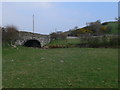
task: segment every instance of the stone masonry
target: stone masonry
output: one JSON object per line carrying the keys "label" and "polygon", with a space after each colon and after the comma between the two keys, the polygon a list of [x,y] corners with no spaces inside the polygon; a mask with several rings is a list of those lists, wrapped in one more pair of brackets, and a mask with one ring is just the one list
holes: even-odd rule
{"label": "stone masonry", "polygon": [[24,45],[24,43],[25,43],[29,40],[36,40],[40,42],[41,46],[42,47],[50,42],[50,36],[49,35],[45,35],[34,33],[22,31],[20,31],[19,34],[19,38],[20,39],[16,40],[15,44],[18,45]]}

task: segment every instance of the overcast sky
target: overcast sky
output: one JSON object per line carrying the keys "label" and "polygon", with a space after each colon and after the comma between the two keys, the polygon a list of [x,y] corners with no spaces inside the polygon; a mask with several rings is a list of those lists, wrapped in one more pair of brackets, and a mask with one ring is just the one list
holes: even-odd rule
{"label": "overcast sky", "polygon": [[102,22],[109,21],[114,21],[116,16],[117,18],[118,16],[118,3],[116,2],[44,2],[15,2],[4,2],[2,5],[2,24],[3,26],[12,25],[16,26],[19,30],[32,32],[32,16],[34,13],[35,19],[35,32],[38,33],[44,34],[48,34],[55,31],[55,27],[57,31],[66,31],[75,27],[75,26],[82,27],[86,25],[86,22],[93,22],[97,20],[101,20]]}

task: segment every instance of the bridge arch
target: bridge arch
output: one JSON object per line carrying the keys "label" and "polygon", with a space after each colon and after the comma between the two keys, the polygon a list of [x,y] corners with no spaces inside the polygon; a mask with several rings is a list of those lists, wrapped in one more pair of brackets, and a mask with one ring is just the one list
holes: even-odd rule
{"label": "bridge arch", "polygon": [[40,41],[39,41],[35,39],[28,39],[30,40],[26,40],[23,44],[24,46],[29,47],[37,47],[41,48],[41,44]]}

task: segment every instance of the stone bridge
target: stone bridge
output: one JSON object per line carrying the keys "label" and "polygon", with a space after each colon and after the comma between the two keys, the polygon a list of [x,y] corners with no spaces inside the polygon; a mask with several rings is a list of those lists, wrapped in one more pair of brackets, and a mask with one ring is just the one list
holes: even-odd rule
{"label": "stone bridge", "polygon": [[34,33],[21,31],[19,33],[19,38],[20,39],[16,40],[15,44],[18,45],[23,45],[29,47],[42,47],[50,42],[50,36],[49,35],[45,35]]}

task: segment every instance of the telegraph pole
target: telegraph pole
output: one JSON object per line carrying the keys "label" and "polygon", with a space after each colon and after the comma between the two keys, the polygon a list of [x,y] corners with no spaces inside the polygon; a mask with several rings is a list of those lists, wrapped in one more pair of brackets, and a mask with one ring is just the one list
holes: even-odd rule
{"label": "telegraph pole", "polygon": [[33,15],[33,34],[34,32],[34,13]]}

